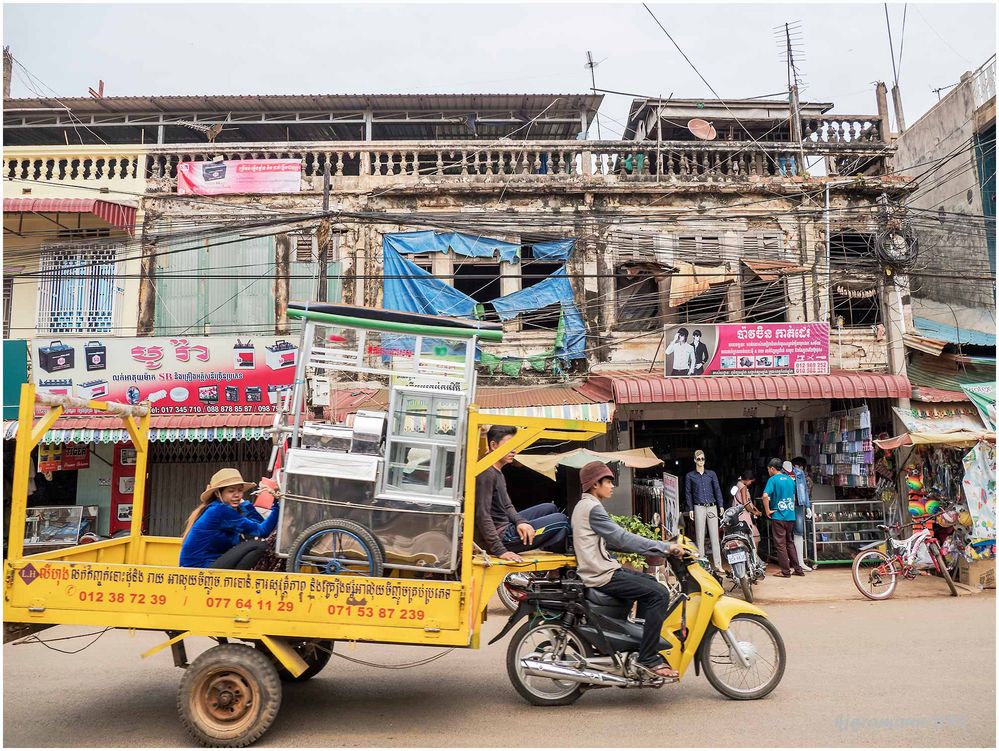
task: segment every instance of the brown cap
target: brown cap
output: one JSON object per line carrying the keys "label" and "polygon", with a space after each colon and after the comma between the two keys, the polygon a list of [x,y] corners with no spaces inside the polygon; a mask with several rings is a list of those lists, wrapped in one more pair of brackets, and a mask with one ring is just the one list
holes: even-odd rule
{"label": "brown cap", "polygon": [[216,490],[220,490],[229,486],[242,485],[244,493],[254,487],[254,483],[244,481],[239,471],[233,468],[225,468],[216,472],[212,477],[205,490],[200,497],[201,502],[206,503]]}
{"label": "brown cap", "polygon": [[599,461],[593,461],[586,464],[580,471],[581,490],[585,493],[596,484],[605,478],[609,478],[613,479],[614,475],[607,465]]}

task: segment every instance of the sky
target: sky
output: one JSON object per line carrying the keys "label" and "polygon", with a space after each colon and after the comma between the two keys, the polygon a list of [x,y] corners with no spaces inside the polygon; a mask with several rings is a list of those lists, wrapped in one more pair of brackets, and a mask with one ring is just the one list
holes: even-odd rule
{"label": "sky", "polygon": [[[52,4],[4,2],[3,42],[34,79],[15,66],[12,96],[83,96],[103,78],[106,95],[400,93],[583,93],[590,89],[590,72],[584,65],[588,49],[599,63],[595,71],[597,87],[636,95],[712,99],[711,87],[723,98],[754,97],[786,90],[786,67],[773,29],[787,22],[798,22],[798,66],[805,82],[802,101],[833,102],[835,114],[875,114],[874,81],[895,81],[883,3],[649,4],[653,12],[710,86],[688,64],[640,3],[278,4]],[[976,69],[996,52],[996,8],[990,3],[888,4],[905,119],[910,125],[939,99],[933,89],[957,84],[963,72]],[[620,136],[632,96],[607,95],[600,110],[603,138]]]}

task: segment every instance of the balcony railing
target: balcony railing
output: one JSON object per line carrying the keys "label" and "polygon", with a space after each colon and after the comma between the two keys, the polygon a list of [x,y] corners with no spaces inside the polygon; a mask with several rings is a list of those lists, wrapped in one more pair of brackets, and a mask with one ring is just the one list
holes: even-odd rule
{"label": "balcony railing", "polygon": [[584,141],[478,142],[381,142],[375,141],[296,143],[202,144],[92,149],[68,147],[12,147],[4,151],[4,176],[9,179],[113,188],[132,181],[151,194],[175,191],[178,163],[189,161],[260,159],[302,159],[306,190],[320,188],[326,166],[339,186],[393,183],[593,181],[599,183],[658,181],[691,181],[770,178],[799,173],[798,154],[869,161],[884,156],[889,148],[881,140],[881,126],[875,117],[828,117],[806,122],[803,143],[665,141],[661,142]]}

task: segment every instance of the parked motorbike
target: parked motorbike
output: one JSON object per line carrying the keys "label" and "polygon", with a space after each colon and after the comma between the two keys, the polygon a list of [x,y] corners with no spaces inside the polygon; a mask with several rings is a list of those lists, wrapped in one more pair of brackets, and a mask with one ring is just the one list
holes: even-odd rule
{"label": "parked motorbike", "polygon": [[733,506],[725,511],[720,521],[720,544],[724,558],[731,568],[724,576],[741,587],[744,599],[748,602],[753,602],[753,585],[765,577],[765,564],[759,557],[750,526],[740,518],[741,506]]}
{"label": "parked motorbike", "polygon": [[[529,619],[513,634],[507,652],[507,671],[515,690],[531,704],[542,706],[565,705],[575,702],[587,690],[600,687],[657,688],[677,680],[653,676],[636,664],[644,625],[628,618],[633,604],[585,587],[573,569],[563,569],[558,580],[537,579],[517,574],[508,577],[508,586],[520,604],[491,645],[506,635],[523,619]],[[724,595],[722,586],[696,559],[696,548],[684,542],[686,555],[667,559],[681,585],[681,593],[671,600],[669,613],[662,629],[659,650],[669,665],[683,676],[692,663],[698,676],[702,669],[713,687],[728,698],[743,700],[763,698],[779,684],[785,668],[785,648],[780,634],[759,607]]]}

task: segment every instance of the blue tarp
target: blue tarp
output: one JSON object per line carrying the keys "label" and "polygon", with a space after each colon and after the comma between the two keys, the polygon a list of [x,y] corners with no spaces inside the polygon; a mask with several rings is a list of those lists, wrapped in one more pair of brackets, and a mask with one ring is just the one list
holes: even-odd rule
{"label": "blue tarp", "polygon": [[491,301],[501,320],[509,320],[524,312],[535,311],[553,304],[561,304],[565,328],[564,355],[571,359],[585,358],[585,326],[573,299],[573,292],[564,266],[543,281],[530,287]]}
{"label": "blue tarp", "polygon": [[459,233],[440,233],[432,231],[421,231],[405,233],[384,234],[384,246],[402,254],[430,252],[442,252],[446,253],[450,250],[457,254],[469,257],[494,257],[498,254],[501,261],[514,262],[519,256],[520,246],[496,239]]}
{"label": "blue tarp", "polygon": [[536,260],[556,260],[563,261],[567,260],[574,249],[575,243],[574,237],[567,239],[535,244],[533,247],[533,258]]}
{"label": "blue tarp", "polygon": [[476,305],[475,300],[435,277],[390,248],[387,241],[383,248],[384,262],[384,307],[388,309],[419,313],[474,318]]}

